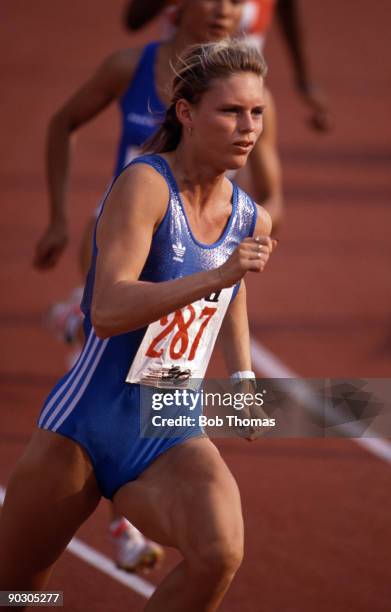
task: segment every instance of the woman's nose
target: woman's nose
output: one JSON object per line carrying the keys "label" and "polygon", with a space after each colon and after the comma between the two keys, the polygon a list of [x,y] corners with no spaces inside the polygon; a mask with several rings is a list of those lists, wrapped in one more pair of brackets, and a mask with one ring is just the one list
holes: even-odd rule
{"label": "woman's nose", "polygon": [[240,119],[239,126],[240,131],[249,132],[253,131],[254,129],[254,121],[252,116],[251,113],[244,113]]}

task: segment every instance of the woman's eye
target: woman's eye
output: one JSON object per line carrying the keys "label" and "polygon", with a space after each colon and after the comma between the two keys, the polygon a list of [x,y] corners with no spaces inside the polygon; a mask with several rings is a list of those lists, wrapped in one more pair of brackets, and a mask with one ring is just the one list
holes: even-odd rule
{"label": "woman's eye", "polygon": [[263,115],[264,111],[264,109],[260,108],[259,109],[255,109],[252,111],[254,116],[257,116],[258,117]]}

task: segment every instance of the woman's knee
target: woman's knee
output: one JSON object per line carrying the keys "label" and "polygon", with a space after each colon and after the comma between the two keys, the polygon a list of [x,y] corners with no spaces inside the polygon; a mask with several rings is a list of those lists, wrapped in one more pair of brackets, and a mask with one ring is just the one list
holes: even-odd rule
{"label": "woman's knee", "polygon": [[241,565],[243,558],[243,539],[239,536],[233,539],[229,538],[220,538],[211,542],[207,542],[197,550],[191,551],[185,558],[190,573],[200,576],[205,576],[214,581],[222,581],[231,580]]}
{"label": "woman's knee", "polygon": [[224,510],[219,504],[213,516],[213,509],[210,510],[210,514],[204,518],[210,526],[198,525],[196,534],[190,537],[186,546],[182,551],[191,572],[202,575],[208,575],[213,579],[231,579],[239,568],[243,559],[244,539],[243,517],[239,506]]}

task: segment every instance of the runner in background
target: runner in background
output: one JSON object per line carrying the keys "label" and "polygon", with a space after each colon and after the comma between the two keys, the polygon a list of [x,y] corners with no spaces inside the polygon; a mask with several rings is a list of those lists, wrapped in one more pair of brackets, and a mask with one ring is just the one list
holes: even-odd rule
{"label": "runner in background", "polygon": [[[316,83],[311,79],[303,24],[298,0],[247,0],[243,12],[242,27],[249,39],[258,45],[262,52],[274,17],[276,18],[287,48],[294,75],[294,81],[298,92],[303,102],[309,110],[308,125],[315,130],[321,132],[328,132],[332,126],[331,114],[325,99]],[[178,12],[182,0],[132,0],[127,4],[124,14],[124,26],[131,31],[138,31],[165,9],[167,13],[167,20],[175,27]],[[225,0],[214,0],[218,2]]]}
{"label": "runner in background", "polygon": [[314,129],[320,131],[329,131],[331,127],[331,116],[325,100],[321,94],[318,87],[310,78],[305,41],[304,31],[300,13],[298,0],[252,0],[246,3],[244,27],[250,38],[256,42],[262,51],[274,14],[275,14],[287,47],[294,74],[294,81],[300,95],[310,112],[308,124]]}

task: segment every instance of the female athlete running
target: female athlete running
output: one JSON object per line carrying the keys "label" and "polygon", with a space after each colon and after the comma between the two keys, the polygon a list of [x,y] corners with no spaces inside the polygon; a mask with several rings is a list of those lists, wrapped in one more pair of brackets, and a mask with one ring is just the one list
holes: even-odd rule
{"label": "female athlete running", "polygon": [[[117,509],[151,537],[180,550],[184,560],[162,581],[145,608],[149,611],[216,611],[242,559],[243,527],[238,487],[216,448],[199,427],[186,427],[178,437],[142,438],[140,431],[142,381],[166,379],[172,369],[190,372],[191,377],[202,378],[220,328],[230,345],[230,365],[239,373],[251,370],[244,276],[249,272],[262,272],[272,249],[270,215],[225,176],[226,171],[243,167],[262,130],[265,64],[258,51],[239,42],[226,41],[191,47],[179,63],[171,101],[163,125],[151,143],[152,154],[137,158],[115,179],[97,221],[93,257],[83,302],[87,340],[78,363],[55,387],[44,406],[37,429],[9,484],[0,522],[0,590],[43,589],[52,566],[82,522],[93,512],[101,495],[113,500]],[[180,415],[187,411],[180,401],[176,407]],[[215,296],[211,309],[209,297]]]}
{"label": "female athlete running", "polygon": [[[176,31],[169,40],[162,43],[155,42],[142,49],[129,49],[116,52],[106,60],[96,73],[56,114],[52,120],[48,131],[47,173],[49,178],[50,224],[37,246],[34,264],[41,269],[50,268],[57,263],[68,239],[66,204],[69,159],[71,150],[71,134],[102,111],[115,100],[119,102],[122,124],[120,141],[114,173],[115,177],[126,164],[138,154],[142,145],[156,130],[169,102],[169,84],[173,79],[172,65],[178,55],[188,44],[219,39],[237,33],[242,17],[244,0],[183,0],[181,14]],[[282,209],[282,197],[280,167],[277,153],[273,102],[266,92],[265,130],[251,153],[248,166],[237,173],[234,180],[272,214],[274,228],[278,224]],[[140,534],[116,516],[112,516],[110,530],[117,565],[123,569],[134,570],[152,564],[160,558],[162,551],[150,542],[145,542]],[[77,354],[82,344],[82,317],[79,306],[82,289],[74,291],[67,302],[58,304],[53,308],[50,320],[55,330],[71,344],[78,345]],[[83,284],[90,264],[92,236],[95,216],[85,231],[80,256]]]}

